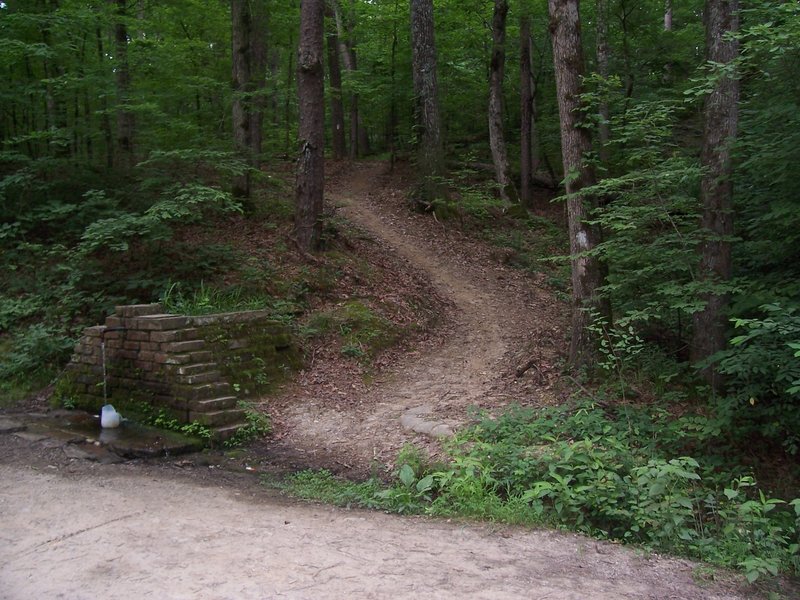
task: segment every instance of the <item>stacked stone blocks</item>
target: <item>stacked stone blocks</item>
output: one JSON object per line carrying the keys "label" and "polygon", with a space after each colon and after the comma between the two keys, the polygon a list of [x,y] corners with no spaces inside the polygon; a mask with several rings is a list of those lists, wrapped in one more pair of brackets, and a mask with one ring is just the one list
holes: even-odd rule
{"label": "stacked stone blocks", "polygon": [[97,408],[103,403],[103,353],[106,368],[105,396],[122,404],[128,401],[143,401],[158,409],[165,409],[178,420],[185,423],[198,422],[210,427],[217,442],[227,440],[246,424],[244,411],[236,407],[239,399],[259,392],[256,380],[264,382],[268,373],[285,371],[298,364],[299,357],[291,342],[291,333],[285,325],[272,321],[266,310],[193,317],[165,314],[159,304],[118,306],[114,314],[106,319],[105,325],[86,328],[63,377],[73,398],[82,406]]}

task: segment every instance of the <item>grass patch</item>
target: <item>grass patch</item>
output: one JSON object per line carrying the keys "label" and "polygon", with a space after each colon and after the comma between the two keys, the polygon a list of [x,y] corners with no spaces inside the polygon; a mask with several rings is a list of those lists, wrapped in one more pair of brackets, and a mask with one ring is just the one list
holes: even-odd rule
{"label": "grass patch", "polygon": [[243,288],[236,286],[225,289],[207,285],[201,281],[199,286],[192,288],[179,282],[170,284],[160,298],[160,302],[167,312],[184,315],[203,315],[239,311],[264,309],[270,307],[272,303],[272,298],[262,295],[250,295]]}
{"label": "grass patch", "polygon": [[349,300],[330,308],[313,314],[301,329],[301,334],[310,339],[334,335],[340,338],[340,350],[343,355],[363,361],[370,359],[382,350],[396,343],[399,337],[397,330],[391,322],[373,311],[367,304],[360,300]]}

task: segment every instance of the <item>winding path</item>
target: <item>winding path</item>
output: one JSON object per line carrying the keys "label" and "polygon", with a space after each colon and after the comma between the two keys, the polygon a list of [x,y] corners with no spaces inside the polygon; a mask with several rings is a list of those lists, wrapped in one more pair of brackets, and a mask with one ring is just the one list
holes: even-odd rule
{"label": "winding path", "polygon": [[387,378],[368,389],[358,401],[359,410],[346,410],[326,404],[314,387],[296,394],[283,416],[288,432],[285,442],[310,454],[330,452],[343,456],[360,456],[364,464],[376,459],[389,464],[405,442],[428,443],[423,436],[445,437],[466,420],[468,406],[495,408],[513,400],[514,371],[520,352],[533,337],[557,335],[560,318],[551,303],[544,300],[547,295],[496,261],[491,260],[483,246],[465,239],[445,244],[445,228],[431,230],[431,217],[410,214],[403,200],[392,202],[386,199],[405,198],[403,183],[385,175],[386,163],[360,163],[327,190],[327,198],[345,218],[429,280],[438,295],[452,303],[451,321],[437,347],[396,364]]}

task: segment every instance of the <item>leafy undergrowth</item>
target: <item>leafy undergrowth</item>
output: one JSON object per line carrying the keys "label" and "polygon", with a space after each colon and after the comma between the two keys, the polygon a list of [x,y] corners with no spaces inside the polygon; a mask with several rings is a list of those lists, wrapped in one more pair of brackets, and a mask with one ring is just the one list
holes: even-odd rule
{"label": "leafy undergrowth", "polygon": [[[433,313],[421,282],[404,282],[390,263],[344,222],[329,215],[324,216],[324,251],[312,257],[298,251],[292,239],[293,202],[291,166],[276,165],[274,172],[262,176],[256,189],[253,214],[243,215],[227,195],[210,183],[205,187],[190,183],[180,189],[166,188],[160,200],[153,189],[89,190],[87,198],[63,198],[27,224],[23,219],[13,228],[0,230],[0,333],[0,395],[5,406],[14,405],[51,381],[69,357],[76,338],[84,327],[101,323],[115,305],[161,301],[169,311],[181,314],[201,314],[256,309],[266,310],[295,329],[301,344],[336,347],[338,358],[364,368],[367,362],[408,334],[423,329]],[[147,207],[136,212],[130,206],[133,192],[139,205]]]}
{"label": "leafy undergrowth", "polygon": [[358,484],[336,478],[327,472],[303,472],[290,477],[284,486],[289,493],[306,498],[398,512],[475,518],[519,524],[543,524],[577,531],[599,538],[640,545],[653,551],[673,553],[744,571],[749,581],[782,573],[800,573],[800,498],[786,501],[771,497],[761,489],[752,474],[738,466],[726,432],[717,419],[690,413],[677,417],[664,408],[622,405],[606,409],[589,400],[572,405],[534,410],[515,408],[496,418],[479,415],[475,424],[459,433],[448,448],[449,463],[429,466],[413,449],[400,454],[395,480],[386,486],[376,479]]}

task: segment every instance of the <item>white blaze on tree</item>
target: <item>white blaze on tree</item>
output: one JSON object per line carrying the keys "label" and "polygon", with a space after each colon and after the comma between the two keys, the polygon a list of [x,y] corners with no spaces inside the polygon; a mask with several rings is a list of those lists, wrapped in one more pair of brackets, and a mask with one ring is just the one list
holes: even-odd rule
{"label": "white blaze on tree", "polygon": [[300,146],[300,155],[298,159],[296,184],[295,235],[298,246],[305,251],[314,250],[318,246],[322,230],[321,217],[323,205],[324,179],[324,74],[323,70],[324,0],[301,0],[301,26],[298,56],[297,77],[299,108],[299,123],[298,134]]}
{"label": "white blaze on tree", "polygon": [[571,366],[576,369],[591,361],[595,348],[589,329],[591,312],[595,312],[606,318],[610,317],[610,307],[598,295],[606,274],[605,266],[595,257],[586,255],[600,242],[600,229],[587,223],[590,213],[597,205],[595,199],[587,197],[580,191],[596,183],[595,173],[584,157],[591,151],[591,136],[588,128],[582,127],[579,120],[581,112],[580,98],[582,91],[581,81],[584,73],[578,0],[549,0],[550,24],[559,112],[563,167],[565,176],[571,260],[572,306],[571,340],[569,360]]}

